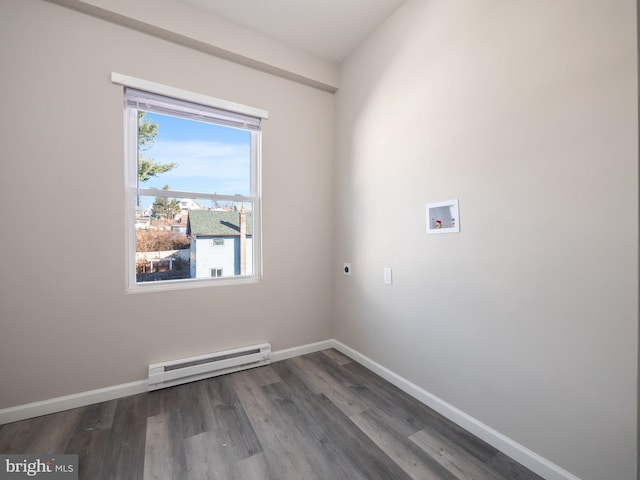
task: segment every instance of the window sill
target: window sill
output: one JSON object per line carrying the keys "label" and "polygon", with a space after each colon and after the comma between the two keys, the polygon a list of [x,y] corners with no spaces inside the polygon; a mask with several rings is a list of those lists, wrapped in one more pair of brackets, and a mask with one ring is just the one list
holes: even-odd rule
{"label": "window sill", "polygon": [[258,276],[240,276],[236,277],[224,277],[216,279],[210,279],[208,278],[202,279],[167,280],[163,281],[129,284],[126,290],[126,294],[133,294],[155,292],[181,290],[208,287],[218,287],[239,285],[254,284],[262,283],[262,278]]}

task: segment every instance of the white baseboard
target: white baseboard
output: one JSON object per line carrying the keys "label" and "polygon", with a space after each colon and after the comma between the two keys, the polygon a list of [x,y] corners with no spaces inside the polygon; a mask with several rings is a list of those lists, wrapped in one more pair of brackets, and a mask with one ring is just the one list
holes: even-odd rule
{"label": "white baseboard", "polygon": [[[570,473],[443,400],[388,369],[348,346],[334,339],[271,352],[271,361],[278,361],[327,349],[334,348],[366,367],[405,392],[515,460],[547,480],[581,480]],[[39,416],[141,393],[147,392],[147,380],[133,382],[22,405],[0,409],[0,425]]]}
{"label": "white baseboard", "polygon": [[331,339],[323,341],[286,349],[271,352],[271,361],[279,361],[323,350],[335,347],[335,340]]}
{"label": "white baseboard", "polygon": [[579,478],[511,439],[502,434],[443,400],[400,376],[357,351],[334,339],[332,347],[348,356],[418,400],[510,457],[537,474],[548,480],[580,480]]}
{"label": "white baseboard", "polygon": [[1,409],[0,410],[0,425],[26,419],[49,414],[128,396],[145,392],[147,391],[147,380],[143,380],[79,393],[32,403]]}

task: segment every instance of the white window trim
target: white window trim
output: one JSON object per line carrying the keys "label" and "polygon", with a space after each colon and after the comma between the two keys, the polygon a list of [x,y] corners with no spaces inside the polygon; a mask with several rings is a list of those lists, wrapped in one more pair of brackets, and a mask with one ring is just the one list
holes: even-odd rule
{"label": "white window trim", "polygon": [[[140,283],[136,282],[136,249],[135,212],[137,195],[144,191],[144,195],[166,196],[179,196],[185,198],[212,198],[242,202],[245,197],[238,195],[218,195],[171,191],[168,195],[166,191],[148,188],[137,188],[137,144],[125,141],[125,208],[126,230],[127,234],[125,263],[126,281],[126,293],[152,292],[203,287],[260,283],[262,279],[262,254],[261,201],[262,197],[261,184],[261,135],[251,135],[251,150],[255,155],[251,162],[251,188],[255,195],[251,197],[253,203],[254,215],[253,255],[254,271],[253,275],[210,278],[196,278]],[[150,81],[112,72],[111,77],[112,83],[177,99],[265,119],[268,119],[268,112],[264,110]],[[127,114],[126,97],[125,95],[124,116],[125,139],[129,138],[129,130],[132,120]],[[135,121],[137,126],[137,115]]]}

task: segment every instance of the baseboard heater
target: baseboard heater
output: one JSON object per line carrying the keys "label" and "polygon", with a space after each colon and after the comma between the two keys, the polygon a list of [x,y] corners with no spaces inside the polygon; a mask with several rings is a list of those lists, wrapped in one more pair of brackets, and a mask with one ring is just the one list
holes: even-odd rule
{"label": "baseboard heater", "polygon": [[149,365],[148,390],[150,391],[225,374],[269,364],[270,363],[271,345],[267,343],[258,345],[250,346],[167,362]]}

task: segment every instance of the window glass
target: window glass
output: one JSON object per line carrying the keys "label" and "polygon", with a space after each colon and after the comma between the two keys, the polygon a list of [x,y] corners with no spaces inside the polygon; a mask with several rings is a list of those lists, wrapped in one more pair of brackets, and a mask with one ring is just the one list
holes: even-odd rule
{"label": "window glass", "polygon": [[131,244],[129,268],[130,287],[161,283],[176,284],[192,281],[216,282],[232,278],[257,279],[259,272],[259,147],[260,143],[259,120],[229,113],[189,103],[135,90],[127,90],[129,177],[130,232]]}

